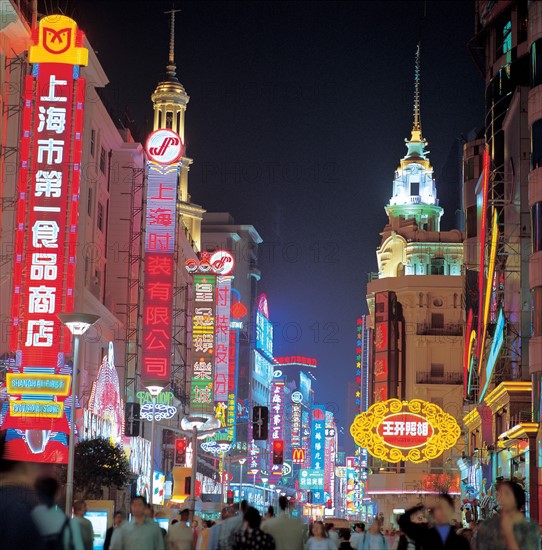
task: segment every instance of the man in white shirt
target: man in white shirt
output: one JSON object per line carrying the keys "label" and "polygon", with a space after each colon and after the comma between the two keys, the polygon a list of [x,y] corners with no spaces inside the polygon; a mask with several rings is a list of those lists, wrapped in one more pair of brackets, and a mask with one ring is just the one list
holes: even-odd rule
{"label": "man in white shirt", "polygon": [[187,524],[189,517],[189,509],[183,509],[180,513],[180,518],[178,522],[170,526],[166,538],[166,544],[167,550],[191,550],[193,543],[193,531]]}
{"label": "man in white shirt", "polygon": [[363,523],[356,523],[354,526],[354,531],[351,535],[350,540],[350,545],[352,549],[357,550],[358,550],[359,543],[362,536],[365,530],[365,524]]}
{"label": "man in white shirt", "polygon": [[305,538],[305,528],[303,524],[300,520],[291,517],[288,512],[289,504],[288,500],[286,496],[281,496],[279,499],[280,514],[262,523],[261,529],[272,536],[275,542],[276,550],[303,550]]}

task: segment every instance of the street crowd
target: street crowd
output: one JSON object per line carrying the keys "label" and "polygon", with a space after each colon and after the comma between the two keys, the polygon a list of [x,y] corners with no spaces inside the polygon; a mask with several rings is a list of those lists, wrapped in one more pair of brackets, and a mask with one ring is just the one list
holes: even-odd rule
{"label": "street crowd", "polygon": [[[383,531],[381,518],[375,518],[370,527],[358,522],[353,528],[336,528],[334,524],[317,521],[307,525],[289,513],[289,501],[284,495],[279,498],[279,512],[276,516],[272,506],[262,518],[258,510],[245,501],[224,508],[218,522],[193,520],[189,525],[190,510],[184,509],[165,531],[153,520],[153,508],[140,495],[131,499],[131,520],[126,522],[120,512],[115,513],[113,526],[108,529],[103,550],[442,550],[541,550],[539,525],[524,518],[525,492],[518,483],[503,480],[498,486],[497,497],[499,512],[483,522],[459,529],[454,523],[454,500],[447,494],[440,494],[430,510],[421,505],[410,509],[398,518],[399,532]],[[0,459],[0,550],[95,550],[92,524],[85,516],[87,509],[85,501],[76,501],[73,506],[74,518],[68,518],[55,502],[60,488],[48,465]],[[3,445],[2,433],[0,433],[0,457]]]}

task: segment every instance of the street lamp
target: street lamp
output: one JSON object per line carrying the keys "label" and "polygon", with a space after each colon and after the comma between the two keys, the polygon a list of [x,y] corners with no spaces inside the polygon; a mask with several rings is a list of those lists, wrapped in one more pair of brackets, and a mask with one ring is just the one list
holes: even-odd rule
{"label": "street lamp", "polygon": [[263,501],[265,507],[266,499],[266,493],[268,478],[266,477],[261,477],[262,483],[264,484],[263,495]]}
{"label": "street lamp", "polygon": [[271,491],[270,497],[269,501],[270,500],[269,504],[273,505],[274,503],[274,490],[276,486],[276,485],[271,483],[270,485],[269,483],[269,487]]}
{"label": "street lamp", "polygon": [[195,515],[196,494],[196,481],[198,453],[198,438],[205,438],[215,433],[221,426],[220,421],[215,416],[208,414],[203,413],[192,416],[184,417],[181,421],[181,430],[192,431],[192,464],[191,473],[190,494],[189,498],[190,502],[189,507],[191,521]]}
{"label": "street lamp", "polygon": [[151,431],[151,446],[150,450],[151,464],[151,468],[149,484],[150,502],[151,507],[153,506],[154,484],[155,440],[155,422],[156,424],[155,415],[156,401],[158,396],[165,387],[159,382],[155,381],[147,381],[146,389],[148,390],[152,398],[152,408]]}
{"label": "street lamp", "polygon": [[70,429],[68,459],[65,512],[70,518],[72,509],[73,497],[73,490],[75,451],[75,417],[78,367],[79,359],[79,351],[80,337],[93,325],[99,320],[99,316],[91,314],[79,313],[60,313],[57,316],[61,323],[69,329],[74,338],[74,344],[72,366],[71,395]]}
{"label": "street lamp", "polygon": [[243,488],[243,466],[246,461],[246,458],[239,458],[238,461],[240,465],[240,492],[239,490],[240,499],[238,500],[242,501],[243,499],[243,492],[242,494]]}

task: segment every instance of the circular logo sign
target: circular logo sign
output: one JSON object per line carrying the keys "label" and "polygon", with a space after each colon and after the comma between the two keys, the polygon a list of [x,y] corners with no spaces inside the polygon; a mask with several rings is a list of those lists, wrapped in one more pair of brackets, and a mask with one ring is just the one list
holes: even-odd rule
{"label": "circular logo sign", "polygon": [[281,378],[283,375],[283,371],[279,370],[274,370],[273,375],[274,378]]}
{"label": "circular logo sign", "polygon": [[210,259],[210,263],[215,273],[222,275],[228,275],[232,273],[235,265],[234,259],[231,253],[224,250],[220,250],[213,253]]}
{"label": "circular logo sign", "polygon": [[303,396],[301,392],[297,391],[296,391],[292,393],[291,398],[292,402],[295,403],[302,403],[303,399]]}
{"label": "circular logo sign", "polygon": [[286,477],[290,475],[292,472],[292,467],[290,464],[285,462],[282,467],[282,475]]}
{"label": "circular logo sign", "polygon": [[162,165],[168,165],[177,162],[183,154],[183,145],[178,134],[167,128],[165,129],[159,129],[151,133],[148,138],[146,144],[146,151],[148,156],[151,161]]}

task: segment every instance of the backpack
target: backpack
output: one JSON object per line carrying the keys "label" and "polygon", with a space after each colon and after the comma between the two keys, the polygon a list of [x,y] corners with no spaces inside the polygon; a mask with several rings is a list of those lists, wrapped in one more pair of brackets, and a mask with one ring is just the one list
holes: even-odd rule
{"label": "backpack", "polygon": [[[69,524],[71,519],[67,517],[66,518],[59,532],[49,535],[43,537],[44,542],[46,550],[76,550],[73,542],[73,537],[71,528]],[[69,534],[69,539],[67,548],[64,547],[64,532],[67,527]]]}

